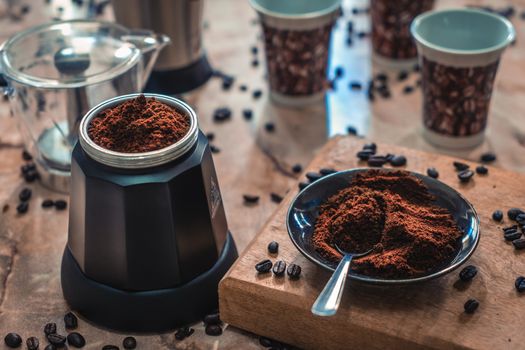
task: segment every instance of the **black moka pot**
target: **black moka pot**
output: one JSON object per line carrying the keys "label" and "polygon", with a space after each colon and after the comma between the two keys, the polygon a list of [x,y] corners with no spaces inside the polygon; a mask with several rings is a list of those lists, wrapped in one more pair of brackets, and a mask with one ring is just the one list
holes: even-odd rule
{"label": "black moka pot", "polygon": [[134,94],[113,98],[93,108],[82,120],[79,132],[79,141],[73,150],[69,229],[67,245],[63,256],[61,277],[64,296],[71,308],[99,325],[124,331],[163,331],[200,320],[204,315],[217,307],[218,299],[217,293],[218,283],[237,257],[236,247],[228,229],[213,162],[207,138],[199,131],[195,112],[186,104],[174,98],[153,94],[145,94],[171,106],[191,120],[190,130],[184,138],[169,147],[146,153],[119,153],[102,148],[90,139],[87,132],[91,119],[101,111],[139,96]]}

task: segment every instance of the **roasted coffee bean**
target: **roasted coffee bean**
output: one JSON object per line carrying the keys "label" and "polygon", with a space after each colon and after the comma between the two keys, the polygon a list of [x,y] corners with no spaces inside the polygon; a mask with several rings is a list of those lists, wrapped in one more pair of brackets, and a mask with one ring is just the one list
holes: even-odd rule
{"label": "roasted coffee bean", "polygon": [[66,337],[55,333],[53,333],[47,335],[47,339],[49,342],[50,343],[60,348],[60,347],[64,346],[64,345],[66,341]]}
{"label": "roasted coffee bean", "polygon": [[248,90],[248,86],[243,84],[239,86],[239,90],[243,92],[244,92]]}
{"label": "roasted coffee bean", "polygon": [[473,299],[469,299],[464,305],[464,309],[466,313],[471,314],[475,312],[478,308],[479,307],[479,303],[477,300]]}
{"label": "roasted coffee bean", "polygon": [[336,169],[330,168],[321,168],[319,171],[320,174],[324,176],[332,174],[338,171],[334,170]]}
{"label": "roasted coffee bean", "polygon": [[119,350],[119,347],[118,346],[109,344],[110,345],[104,345],[102,348],[102,350]]}
{"label": "roasted coffee bean", "polygon": [[284,198],[280,195],[276,193],[272,193],[274,192],[270,193],[270,198],[272,202],[276,203],[280,203],[283,199]]}
{"label": "roasted coffee bean", "polygon": [[259,65],[259,60],[257,59],[253,59],[251,62],[252,67],[258,67]]}
{"label": "roasted coffee bean", "polygon": [[205,333],[210,336],[220,336],[222,333],[222,328],[218,325],[214,325],[210,324],[212,325],[207,325],[205,329]]}
{"label": "roasted coffee bean", "polygon": [[30,172],[35,171],[36,171],[36,165],[33,163],[29,163],[24,165],[19,169],[21,169],[21,173],[24,175]]}
{"label": "roasted coffee bean", "polygon": [[260,197],[256,195],[244,194],[243,197],[245,203],[252,204],[258,203]]}
{"label": "roasted coffee bean", "polygon": [[322,178],[322,175],[318,173],[314,172],[307,172],[305,175],[308,180],[312,183]]}
{"label": "roasted coffee bean", "polygon": [[261,97],[262,95],[262,90],[257,89],[252,92],[252,97],[255,99],[257,99]]}
{"label": "roasted coffee bean", "polygon": [[218,147],[214,145],[210,145],[209,148],[210,146],[210,151],[215,154],[220,153],[221,149]]}
{"label": "roasted coffee bean", "polygon": [[414,91],[414,87],[408,85],[403,88],[403,93],[405,94],[409,94],[413,92]]}
{"label": "roasted coffee bean", "polygon": [[488,174],[488,168],[482,165],[476,167],[476,173],[481,175],[485,175]]}
{"label": "roasted coffee bean", "polygon": [[457,175],[460,181],[465,183],[470,181],[474,174],[475,173],[470,170],[462,170],[464,171],[460,171]]}
{"label": "roasted coffee bean", "polygon": [[374,152],[371,150],[362,150],[357,153],[357,156],[360,160],[365,161],[369,159],[370,157],[374,155]]}
{"label": "roasted coffee bean", "polygon": [[525,221],[525,213],[521,213],[516,216],[515,221],[516,221],[521,224],[523,225],[523,223],[521,222]]}
{"label": "roasted coffee bean", "polygon": [[47,323],[44,327],[44,331],[45,335],[54,334],[57,332],[57,327],[56,323]]}
{"label": "roasted coffee bean", "polygon": [[368,143],[364,145],[363,144],[362,150],[367,150],[373,152],[375,154],[377,151],[377,144],[372,142],[373,143]]}
{"label": "roasted coffee bean", "polygon": [[24,174],[24,179],[27,183],[31,183],[38,179],[39,175],[37,171],[28,171],[28,172]]}
{"label": "roasted coffee bean", "polygon": [[280,260],[273,265],[273,269],[272,270],[275,276],[282,276],[286,270],[286,264],[284,261]]}
{"label": "roasted coffee bean", "polygon": [[67,208],[67,202],[64,200],[56,200],[55,202],[54,200],[54,205],[57,210],[63,210]]}
{"label": "roasted coffee bean", "polygon": [[398,77],[398,81],[403,81],[407,79],[409,74],[408,73],[408,72],[403,70],[399,72]]}
{"label": "roasted coffee bean", "polygon": [[178,340],[183,340],[188,337],[192,335],[194,333],[194,329],[191,328],[186,326],[178,329],[175,334],[175,338]]}
{"label": "roasted coffee bean", "polygon": [[264,347],[269,348],[273,346],[273,341],[271,339],[264,337],[260,336],[259,339],[259,343]]}
{"label": "roasted coffee bean", "polygon": [[368,158],[367,164],[372,167],[382,167],[385,163],[386,165],[387,161],[386,157],[382,156],[373,155]]}
{"label": "roasted coffee bean", "polygon": [[514,241],[518,239],[522,236],[522,233],[517,231],[509,231],[504,233],[504,239],[507,241]]}
{"label": "roasted coffee bean", "polygon": [[260,262],[255,265],[255,269],[260,273],[265,273],[269,272],[272,268],[273,264],[272,263],[269,259],[267,259]]}
{"label": "roasted coffee bean", "polygon": [[19,215],[20,214],[24,214],[28,212],[29,206],[28,202],[22,202],[17,205],[16,209]]}
{"label": "roasted coffee bean", "polygon": [[44,349],[45,350],[57,350],[57,347],[56,346],[52,344],[48,344]]}
{"label": "roasted coffee bean", "polygon": [[359,82],[354,81],[349,84],[349,87],[351,90],[358,91],[362,90],[362,84]]}
{"label": "roasted coffee bean", "polygon": [[301,273],[301,268],[299,265],[295,264],[290,264],[287,269],[287,273],[290,278],[295,279],[299,278]]}
{"label": "roasted coffee bean", "polygon": [[213,141],[215,138],[215,134],[212,132],[208,132],[206,135],[206,137],[208,140],[209,141]]}
{"label": "roasted coffee bean", "polygon": [[31,154],[26,150],[23,150],[22,155],[22,159],[25,161],[31,161],[33,158]]}
{"label": "roasted coffee bean", "polygon": [[375,79],[379,81],[384,82],[388,81],[388,76],[384,73],[378,73],[375,77]]}
{"label": "roasted coffee bean", "polygon": [[28,350],[37,350],[39,347],[39,342],[38,338],[34,337],[29,337],[26,341],[26,345]]}
{"label": "roasted coffee bean", "polygon": [[267,248],[269,253],[273,254],[277,254],[278,252],[279,247],[279,243],[275,241],[273,241],[269,243]]}
{"label": "roasted coffee bean", "polygon": [[131,336],[127,336],[129,337],[124,338],[122,345],[123,345],[124,349],[129,349],[127,350],[134,349],[137,347],[137,342],[135,338]]}
{"label": "roasted coffee bean", "polygon": [[346,39],[346,44],[347,46],[351,46],[353,45],[353,41],[352,37],[348,36]]}
{"label": "roasted coffee bean", "polygon": [[430,177],[435,178],[435,179],[439,177],[439,173],[437,169],[433,167],[427,169],[427,175]]}
{"label": "roasted coffee bean", "polygon": [[460,271],[459,276],[460,279],[465,282],[471,281],[476,275],[477,273],[477,269],[476,267],[472,265],[468,265]]}
{"label": "roasted coffee bean", "polygon": [[234,78],[230,76],[223,76],[222,79],[222,89],[225,90],[229,90],[233,84],[234,82]]}
{"label": "roasted coffee bean", "polygon": [[215,324],[216,325],[221,323],[220,316],[220,314],[218,313],[211,313],[213,314],[206,315],[203,320],[206,325],[213,324]]}
{"label": "roasted coffee bean", "polygon": [[393,166],[397,167],[406,165],[407,161],[406,157],[402,155],[396,155],[398,156],[394,156],[389,159],[389,163]]}
{"label": "roasted coffee bean", "polygon": [[458,161],[454,161],[453,164],[456,170],[459,171],[463,171],[469,169],[469,165]]}
{"label": "roasted coffee bean", "polygon": [[336,78],[340,78],[344,76],[344,68],[340,66],[339,66],[337,67],[336,67],[334,71],[335,75]]}
{"label": "roasted coffee bean", "polygon": [[518,292],[521,293],[525,292],[525,277],[523,276],[519,276],[515,281],[515,287]]}
{"label": "roasted coffee bean", "polygon": [[358,132],[356,128],[352,126],[348,126],[346,129],[348,135],[354,135],[354,136],[358,134]]}
{"label": "roasted coffee bean", "polygon": [[382,97],[386,99],[389,99],[391,97],[391,93],[390,90],[386,89],[382,89],[384,90],[380,90],[379,92],[381,96]]}
{"label": "roasted coffee bean", "polygon": [[28,188],[23,188],[19,194],[19,199],[24,202],[29,200],[31,198],[32,194],[32,190]]}
{"label": "roasted coffee bean", "polygon": [[253,111],[250,109],[245,109],[242,111],[244,119],[247,120],[251,120],[253,116]]}
{"label": "roasted coffee bean", "polygon": [[225,107],[215,109],[213,116],[214,121],[218,122],[222,122],[231,119],[232,113],[230,108]]}
{"label": "roasted coffee bean", "polygon": [[76,329],[78,326],[78,320],[76,316],[71,312],[68,312],[68,313],[64,315],[64,320],[65,328],[68,329]]}
{"label": "roasted coffee bean", "polygon": [[9,333],[5,336],[4,340],[5,344],[9,347],[11,348],[15,348],[19,347],[22,343],[22,339],[19,334],[15,333]]}
{"label": "roasted coffee bean", "polygon": [[252,46],[250,50],[251,50],[252,54],[255,55],[258,53],[258,47],[256,46]]}
{"label": "roasted coffee bean", "polygon": [[266,131],[271,133],[275,131],[275,124],[271,122],[269,122],[265,123],[265,127],[264,125]]}
{"label": "roasted coffee bean", "polygon": [[492,219],[495,221],[500,222],[503,218],[503,212],[500,210],[495,210],[492,214]]}
{"label": "roasted coffee bean", "polygon": [[[518,238],[520,239],[513,240],[512,243],[515,248],[516,249],[520,250],[525,248],[525,238]],[[520,235],[521,237],[521,234]]]}
{"label": "roasted coffee bean", "polygon": [[76,348],[80,348],[84,347],[86,343],[85,338],[79,333],[77,332],[73,332],[68,334],[67,339],[68,344]]}
{"label": "roasted coffee bean", "polygon": [[47,199],[43,200],[43,201],[41,205],[44,208],[48,208],[54,206],[54,201],[50,199]]}
{"label": "roasted coffee bean", "polygon": [[482,154],[480,158],[481,162],[488,163],[495,161],[497,159],[496,154],[488,152],[490,153],[486,153]]}
{"label": "roasted coffee bean", "polygon": [[512,208],[507,211],[508,218],[512,220],[515,220],[518,215],[524,213],[525,213],[524,211],[518,208]]}
{"label": "roasted coffee bean", "polygon": [[296,164],[292,166],[292,172],[297,173],[298,173],[302,172],[302,168],[301,164]]}
{"label": "roasted coffee bean", "polygon": [[368,33],[363,31],[361,31],[357,33],[357,37],[361,39],[363,39],[367,37],[368,35]]}
{"label": "roasted coffee bean", "polygon": [[511,225],[513,226],[506,227],[502,229],[504,232],[505,233],[511,231],[515,231],[519,228],[518,227],[517,225]]}
{"label": "roasted coffee bean", "polygon": [[303,182],[299,182],[298,186],[300,190],[302,190],[308,186],[309,186],[310,183]]}

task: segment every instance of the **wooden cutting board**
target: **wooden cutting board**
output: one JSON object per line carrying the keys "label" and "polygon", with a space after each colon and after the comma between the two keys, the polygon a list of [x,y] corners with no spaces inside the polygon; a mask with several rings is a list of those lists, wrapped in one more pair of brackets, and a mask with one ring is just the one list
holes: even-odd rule
{"label": "wooden cutting board", "polygon": [[[421,284],[401,287],[368,286],[351,282],[347,285],[339,311],[336,316],[324,318],[312,315],[310,311],[311,306],[330,276],[328,272],[305,259],[293,245],[286,230],[285,221],[287,208],[298,191],[295,187],[284,200],[278,210],[244,252],[222,281],[219,288],[221,318],[228,323],[252,332],[307,349],[505,349],[525,349],[525,295],[518,294],[514,286],[516,276],[525,275],[525,251],[516,251],[511,244],[504,241],[501,228],[511,224],[506,216],[502,223],[495,223],[490,216],[495,209],[507,210],[511,207],[525,207],[525,175],[490,167],[487,176],[476,175],[468,184],[460,184],[452,164],[454,158],[386,145],[378,145],[378,153],[405,154],[408,159],[407,169],[422,173],[429,167],[436,167],[440,173],[439,179],[461,192],[477,209],[481,222],[481,238],[479,246],[468,263],[477,266],[479,273],[470,284],[458,283],[458,270],[438,279]],[[307,171],[316,171],[324,166],[341,170],[365,165],[358,162],[355,155],[366,141],[339,137],[330,141],[315,158]],[[259,276],[253,267],[256,263],[267,258],[299,264],[302,268],[302,277],[296,281],[267,274]],[[481,303],[476,313],[468,315],[463,312],[463,304],[470,298],[476,298]],[[266,245],[274,239],[280,243],[278,256],[269,256]],[[467,162],[473,167],[477,164]]]}

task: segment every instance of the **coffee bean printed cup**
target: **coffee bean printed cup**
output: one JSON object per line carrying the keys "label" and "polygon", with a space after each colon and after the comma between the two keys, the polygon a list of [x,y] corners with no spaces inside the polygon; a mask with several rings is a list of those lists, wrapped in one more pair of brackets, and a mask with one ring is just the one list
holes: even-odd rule
{"label": "coffee bean printed cup", "polygon": [[417,49],[413,39],[410,33],[410,24],[414,18],[424,12],[429,11],[433,8],[435,0],[371,0],[372,41],[375,61],[385,62],[385,66],[391,63],[386,61],[396,61],[400,63],[404,61],[412,65],[417,59]]}
{"label": "coffee bean printed cup", "polygon": [[327,84],[327,73],[330,38],[333,25],[341,13],[340,0],[296,0],[292,1],[270,0],[250,0],[260,18],[264,36],[266,58],[271,99],[280,104],[294,107],[298,107],[321,101],[324,97]]}
{"label": "coffee bean printed cup", "polygon": [[423,107],[423,135],[430,143],[440,147],[457,149],[474,147],[483,142],[488,119],[489,109],[496,74],[502,52],[515,39],[515,30],[508,20],[499,15],[476,9],[454,9],[429,12],[418,16],[411,25],[411,32],[416,41],[422,73]]}

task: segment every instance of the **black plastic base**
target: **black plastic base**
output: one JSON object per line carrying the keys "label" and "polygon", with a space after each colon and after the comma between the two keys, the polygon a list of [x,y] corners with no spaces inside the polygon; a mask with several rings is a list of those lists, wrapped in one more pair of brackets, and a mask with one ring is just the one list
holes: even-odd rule
{"label": "black plastic base", "polygon": [[62,261],[61,277],[63,293],[71,308],[98,325],[119,331],[136,332],[160,332],[169,330],[201,320],[205,314],[218,307],[218,283],[238,256],[235,244],[229,232],[225,244],[219,259],[211,269],[184,285],[174,288],[150,291],[132,292],[116,289],[92,280],[83,274],[67,246]]}
{"label": "black plastic base", "polygon": [[212,75],[213,72],[205,54],[200,59],[188,66],[180,69],[168,70],[152,71],[151,75],[144,89],[144,92],[156,93],[172,95],[190,91],[204,84]]}

